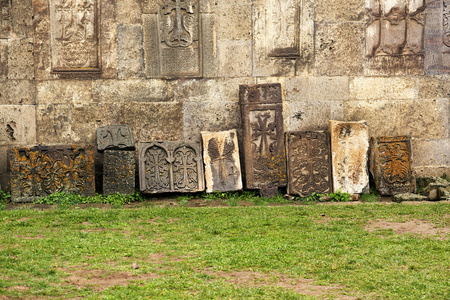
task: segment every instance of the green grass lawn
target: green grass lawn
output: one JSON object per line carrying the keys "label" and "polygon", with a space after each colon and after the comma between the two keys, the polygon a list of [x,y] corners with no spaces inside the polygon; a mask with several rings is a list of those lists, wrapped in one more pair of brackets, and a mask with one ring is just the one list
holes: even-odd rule
{"label": "green grass lawn", "polygon": [[[425,203],[417,205],[364,203],[356,205],[326,205],[230,207],[214,208],[162,207],[145,207],[129,209],[82,209],[37,211],[26,209],[0,212],[0,299],[46,299],[50,298],[125,299],[275,299],[450,299],[450,222],[450,203]],[[428,224],[432,230],[422,235],[406,231],[398,233],[392,228],[367,228],[375,219],[390,224],[414,221],[421,224]],[[133,263],[137,263],[140,268],[132,268]]]}

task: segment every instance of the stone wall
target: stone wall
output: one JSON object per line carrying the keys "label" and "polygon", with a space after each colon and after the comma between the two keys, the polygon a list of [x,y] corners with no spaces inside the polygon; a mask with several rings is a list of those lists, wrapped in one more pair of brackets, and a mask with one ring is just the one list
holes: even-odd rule
{"label": "stone wall", "polygon": [[96,127],[124,123],[132,126],[136,143],[157,140],[200,140],[200,131],[215,131],[242,128],[239,102],[239,84],[281,83],[283,92],[283,111],[286,130],[294,131],[327,129],[329,119],[348,121],[367,120],[371,136],[386,135],[411,135],[415,171],[419,174],[450,175],[450,47],[449,0],[193,0],[181,2],[173,0],[0,0],[0,188],[8,189],[7,162],[6,156],[9,147],[84,143],[95,144]]}

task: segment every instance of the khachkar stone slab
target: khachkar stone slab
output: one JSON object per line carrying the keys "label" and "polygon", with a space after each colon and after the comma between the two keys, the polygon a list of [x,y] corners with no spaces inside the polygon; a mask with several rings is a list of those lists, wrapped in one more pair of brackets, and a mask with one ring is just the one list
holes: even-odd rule
{"label": "khachkar stone slab", "polygon": [[334,191],[340,190],[352,194],[369,193],[368,159],[369,141],[368,127],[365,121],[355,122],[342,122],[329,120],[329,128],[331,139],[332,163],[333,185]]}
{"label": "khachkar stone slab", "polygon": [[368,60],[367,68],[370,69],[369,74],[410,74],[423,73],[424,59],[424,41],[425,11],[426,5],[424,0],[366,0],[366,9],[368,13],[368,21],[366,31],[366,38],[365,53]]}
{"label": "khachkar stone slab", "polygon": [[322,194],[332,192],[331,156],[330,141],[329,133],[325,131],[321,131],[313,132],[310,131],[306,132],[292,132],[286,133],[286,139],[288,178],[288,194],[297,195],[304,197],[310,196],[314,192]]}
{"label": "khachkar stone slab", "polygon": [[9,38],[12,25],[11,18],[11,1],[9,0],[0,0],[0,39],[5,39]]}
{"label": "khachkar stone slab", "polygon": [[39,146],[31,148],[15,148],[11,149],[9,156],[11,172],[11,198],[13,202],[30,202],[35,199],[59,192],[75,193],[86,196],[95,196],[94,162],[93,151],[93,146],[87,146],[73,145],[71,146],[53,146],[49,147]]}
{"label": "khachkar stone slab", "polygon": [[242,182],[237,135],[236,130],[230,130],[230,131],[216,132],[201,132],[203,143],[203,153],[205,168],[206,190],[209,194],[216,191],[224,192],[229,191],[242,190]]}
{"label": "khachkar stone slab", "polygon": [[140,190],[145,193],[182,192],[195,192],[204,190],[204,177],[202,155],[200,147],[197,143],[180,141],[176,142],[166,141],[154,141],[156,142],[142,143],[139,144],[139,162]]}
{"label": "khachkar stone slab", "polygon": [[109,195],[117,193],[124,194],[131,194],[135,192],[135,151],[115,150],[106,150],[104,153],[103,164],[104,162],[103,173],[103,195]]}
{"label": "khachkar stone slab", "polygon": [[277,83],[275,84],[245,85],[240,85],[240,101],[244,132],[243,138],[244,142],[246,185],[247,189],[261,189],[264,195],[266,191],[273,190],[267,194],[273,195],[279,186],[286,186],[287,181],[286,170],[286,160],[284,142],[284,136],[282,110],[282,98],[281,85]]}
{"label": "khachkar stone slab", "polygon": [[97,128],[97,146],[99,151],[107,149],[115,150],[124,149],[134,149],[135,146],[132,131],[130,126],[126,125],[110,125]]}
{"label": "khachkar stone slab", "polygon": [[391,195],[401,193],[414,193],[416,189],[416,184],[415,177],[412,170],[411,147],[411,142],[409,136],[400,136],[396,137],[383,137],[371,138],[370,170],[374,179],[377,191],[382,195]]}

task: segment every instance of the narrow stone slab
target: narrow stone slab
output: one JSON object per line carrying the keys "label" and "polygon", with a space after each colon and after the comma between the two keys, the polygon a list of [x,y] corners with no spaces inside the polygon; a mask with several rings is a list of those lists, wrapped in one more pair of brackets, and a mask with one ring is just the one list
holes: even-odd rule
{"label": "narrow stone slab", "polygon": [[416,183],[412,168],[411,149],[411,142],[409,136],[388,137],[371,138],[370,171],[374,179],[377,191],[382,195],[391,195],[399,193],[414,193],[416,189]]}
{"label": "narrow stone slab", "polygon": [[204,190],[204,175],[203,168],[202,153],[198,144],[193,142],[175,141],[153,141],[155,142],[139,143],[139,163],[140,185],[140,190],[145,193],[182,192],[195,192]]}
{"label": "narrow stone slab", "polygon": [[304,197],[310,196],[314,192],[323,194],[332,192],[331,156],[329,132],[324,131],[320,131],[310,132],[292,132],[286,133],[286,139],[288,178],[288,194],[297,195]]}
{"label": "narrow stone slab", "polygon": [[282,93],[280,84],[276,83],[274,84],[244,85],[240,85],[240,101],[244,132],[243,133],[245,161],[246,187],[250,189],[259,189],[286,186],[287,182],[286,167],[286,160],[284,144],[284,135],[282,111]]}
{"label": "narrow stone slab", "polygon": [[11,172],[11,198],[13,202],[31,202],[35,199],[59,192],[75,193],[86,196],[95,196],[95,190],[94,161],[93,150],[93,146],[71,145],[73,146],[39,146],[31,148],[15,148],[11,149],[9,156]]}
{"label": "narrow stone slab", "polygon": [[201,132],[203,143],[203,153],[205,168],[206,191],[209,193],[216,191],[224,192],[229,191],[241,190],[242,186],[241,169],[240,165],[238,143],[236,130],[228,130],[230,131],[214,132],[209,132],[205,131]]}
{"label": "narrow stone slab", "polygon": [[126,194],[131,194],[135,192],[135,174],[136,170],[135,163],[135,151],[113,150],[107,150],[104,152],[103,167],[103,194],[107,196],[115,193]]}
{"label": "narrow stone slab", "polygon": [[128,149],[132,150],[135,148],[132,130],[129,125],[110,125],[97,128],[97,142],[98,150],[101,151],[107,149],[113,150]]}
{"label": "narrow stone slab", "polygon": [[352,194],[369,193],[368,158],[369,140],[368,127],[365,121],[355,122],[344,122],[329,120],[329,130],[331,138],[332,163],[333,185],[334,191],[340,190]]}

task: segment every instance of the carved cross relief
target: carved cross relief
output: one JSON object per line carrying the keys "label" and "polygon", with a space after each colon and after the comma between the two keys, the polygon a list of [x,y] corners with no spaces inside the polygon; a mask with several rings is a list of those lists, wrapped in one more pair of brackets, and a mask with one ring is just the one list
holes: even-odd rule
{"label": "carved cross relief", "polygon": [[161,11],[161,15],[163,22],[163,33],[162,37],[164,42],[170,47],[187,47],[192,44],[194,36],[195,24],[197,11],[196,0],[164,0],[160,3]]}

